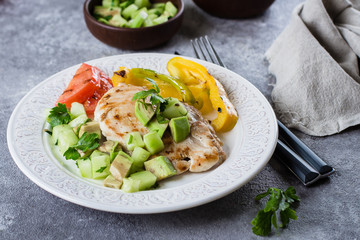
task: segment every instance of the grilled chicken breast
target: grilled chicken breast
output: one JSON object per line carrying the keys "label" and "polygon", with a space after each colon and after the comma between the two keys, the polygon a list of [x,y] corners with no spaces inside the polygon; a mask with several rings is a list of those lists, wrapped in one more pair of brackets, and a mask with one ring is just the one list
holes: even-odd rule
{"label": "grilled chicken breast", "polygon": [[[188,111],[189,124],[191,128],[189,137],[180,143],[176,143],[173,139],[169,130],[166,131],[162,139],[166,148],[156,155],[162,155],[167,157],[172,163],[179,174],[186,171],[197,172],[205,171],[225,160],[226,155],[222,147],[221,140],[216,136],[215,132],[209,122],[202,117],[199,111],[190,105],[184,104]],[[125,148],[125,136],[129,133],[137,131],[143,134],[149,133],[147,128],[141,124],[135,115],[135,101],[132,101],[133,94],[146,89],[142,87],[124,84],[119,85],[108,91],[100,100],[95,110],[95,120],[99,122],[102,133],[108,140],[118,141]]]}

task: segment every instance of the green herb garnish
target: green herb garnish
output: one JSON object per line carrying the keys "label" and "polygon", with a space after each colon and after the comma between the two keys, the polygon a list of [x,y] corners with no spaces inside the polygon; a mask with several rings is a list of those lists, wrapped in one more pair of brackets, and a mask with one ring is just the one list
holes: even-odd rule
{"label": "green herb garnish", "polygon": [[51,126],[52,127],[63,124],[67,124],[71,121],[71,117],[70,114],[67,109],[66,104],[58,103],[58,106],[55,107],[50,110],[50,113],[47,119],[47,120]]}
{"label": "green herb garnish", "polygon": [[152,105],[156,107],[155,111],[156,115],[156,117],[159,123],[166,123],[167,121],[165,117],[163,117],[162,113],[168,103],[168,101],[161,96],[159,94],[160,90],[157,84],[154,80],[150,78],[146,78],[154,87],[154,89],[147,90],[141,91],[135,94],[134,95],[132,99],[133,101],[136,100],[141,100],[145,105],[145,100],[148,96],[149,97],[151,98],[149,100]]}
{"label": "green herb garnish", "polygon": [[106,166],[104,166],[102,167],[97,170],[96,171],[96,172],[101,173],[108,167]]}
{"label": "green herb garnish", "polygon": [[89,150],[93,150],[99,147],[99,140],[100,142],[99,136],[95,133],[88,134],[86,131],[80,138],[75,146],[69,147],[65,152],[63,155],[67,160],[70,159],[76,160],[80,158],[81,156],[79,152],[76,150],[80,150],[84,152],[85,152]]}
{"label": "green herb garnish", "polygon": [[[268,200],[264,209],[259,211],[256,217],[250,222],[254,226],[252,230],[254,234],[262,236],[268,236],[271,232],[272,224],[278,233],[278,228],[285,228],[289,223],[290,219],[297,220],[296,212],[289,206],[296,201],[300,201],[299,197],[296,195],[296,191],[294,187],[291,186],[285,191],[275,188],[269,188],[267,192],[259,194],[255,198],[255,200],[259,200],[269,195],[270,195]],[[277,212],[279,216],[282,224],[278,224]]]}

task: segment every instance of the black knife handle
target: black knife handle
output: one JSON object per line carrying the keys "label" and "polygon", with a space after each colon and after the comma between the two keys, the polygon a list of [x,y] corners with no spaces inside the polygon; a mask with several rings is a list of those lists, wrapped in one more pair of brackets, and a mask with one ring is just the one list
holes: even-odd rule
{"label": "black knife handle", "polygon": [[320,173],[317,171],[305,161],[300,157],[284,143],[280,140],[278,140],[274,155],[274,156],[286,165],[305,186],[306,186],[317,181],[320,177]]}
{"label": "black knife handle", "polygon": [[279,138],[282,140],[290,147],[300,156],[315,169],[324,177],[324,176],[328,176],[334,172],[335,172],[335,169],[327,164],[299,139],[285,126],[278,120],[279,132]]}

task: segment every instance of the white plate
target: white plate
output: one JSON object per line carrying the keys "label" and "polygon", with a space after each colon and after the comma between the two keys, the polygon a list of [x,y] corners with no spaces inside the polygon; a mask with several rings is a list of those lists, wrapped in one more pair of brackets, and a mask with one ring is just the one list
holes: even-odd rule
{"label": "white plate", "polygon": [[[43,189],[61,198],[80,205],[100,210],[123,213],[155,213],[166,212],[184,209],[204,204],[222,197],[236,190],[249,181],[266,165],[275,148],[277,139],[277,122],[273,111],[270,105],[263,95],[251,84],[246,80],[233,72],[213,64],[195,59],[190,59],[200,63],[206,67],[210,73],[222,82],[232,102],[236,107],[240,118],[232,131],[220,136],[224,143],[224,147],[228,157],[225,162],[216,168],[203,173],[189,173],[169,179],[161,183],[159,189],[128,194],[118,190],[103,187],[100,181],[93,181],[81,177],[77,168],[72,160],[66,161],[51,146],[48,134],[43,131],[47,126],[45,119],[45,109],[53,107],[57,99],[73,76],[80,64],[64,70],[50,77],[39,84],[28,93],[18,104],[10,118],[7,131],[7,139],[10,152],[14,160],[23,173]],[[114,71],[120,66],[149,68],[160,72],[167,73],[166,64],[174,55],[156,54],[145,53],[114,56],[93,60],[86,63],[99,67],[111,77]]]}

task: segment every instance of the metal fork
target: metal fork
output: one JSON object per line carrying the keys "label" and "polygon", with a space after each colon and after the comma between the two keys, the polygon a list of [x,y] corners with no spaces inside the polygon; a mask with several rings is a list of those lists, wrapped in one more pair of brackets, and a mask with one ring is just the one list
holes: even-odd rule
{"label": "metal fork", "polygon": [[[328,165],[321,159],[299,139],[287,128],[278,120],[279,137],[275,151],[274,156],[286,165],[302,183],[306,186],[315,182],[320,178],[328,176],[336,171],[335,169]],[[216,64],[226,68],[226,67],[207,36],[197,38],[191,41],[196,57]]]}

